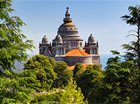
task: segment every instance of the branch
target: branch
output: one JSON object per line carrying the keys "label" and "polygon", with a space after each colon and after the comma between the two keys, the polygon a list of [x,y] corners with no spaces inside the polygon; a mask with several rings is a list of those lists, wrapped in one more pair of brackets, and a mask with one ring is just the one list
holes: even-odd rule
{"label": "branch", "polygon": [[134,34],[130,34],[125,37],[125,38],[129,37],[131,35],[138,37],[138,36]]}
{"label": "branch", "polygon": [[130,30],[129,32],[128,30],[128,33],[132,32],[136,32],[136,33],[138,32],[134,30]]}

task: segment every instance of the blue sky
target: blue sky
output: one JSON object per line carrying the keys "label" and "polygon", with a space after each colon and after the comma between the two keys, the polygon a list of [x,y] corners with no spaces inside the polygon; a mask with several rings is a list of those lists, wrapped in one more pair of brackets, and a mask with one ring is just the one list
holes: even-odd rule
{"label": "blue sky", "polygon": [[[124,38],[129,34],[128,32],[129,30],[133,30],[137,27],[131,26],[130,26],[123,21],[120,17],[124,15],[129,13],[128,11],[128,7],[138,5],[140,2],[139,0],[15,0],[12,8],[16,10],[16,12],[13,12],[12,15],[15,15],[20,17],[27,25],[27,26],[22,28],[23,32],[27,37],[29,39],[34,41],[34,46],[35,44],[36,48],[33,53],[38,54],[39,41],[40,43],[43,37],[45,34],[48,38],[50,42],[54,39],[57,34],[58,27],[63,23],[63,19],[65,15],[67,5],[70,9],[69,10],[74,23],[78,29],[79,33],[79,35],[84,41],[83,43],[88,40],[89,35],[90,36],[91,32],[95,38],[95,40],[99,42],[99,53],[102,54],[110,54],[110,50],[117,50],[123,52],[121,45],[129,42],[136,39],[132,36],[128,37],[130,38]],[[30,53],[32,52],[27,52]]]}

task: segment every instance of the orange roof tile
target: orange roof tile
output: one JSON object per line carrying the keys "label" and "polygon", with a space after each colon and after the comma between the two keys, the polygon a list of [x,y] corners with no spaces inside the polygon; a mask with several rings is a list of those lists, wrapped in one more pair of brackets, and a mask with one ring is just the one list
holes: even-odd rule
{"label": "orange roof tile", "polygon": [[[89,65],[94,65],[92,64],[82,64],[84,69],[87,69],[85,68]],[[73,70],[75,67],[75,65],[71,65],[73,66],[69,66],[68,69]]]}
{"label": "orange roof tile", "polygon": [[85,52],[85,49],[83,49],[83,52]]}
{"label": "orange roof tile", "polygon": [[73,50],[65,54],[67,56],[91,56],[89,54],[85,53],[86,52],[79,50],[81,49],[73,49]]}

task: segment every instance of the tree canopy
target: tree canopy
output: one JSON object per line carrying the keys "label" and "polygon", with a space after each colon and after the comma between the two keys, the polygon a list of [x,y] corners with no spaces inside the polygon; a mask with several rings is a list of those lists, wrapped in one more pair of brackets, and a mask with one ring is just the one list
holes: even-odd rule
{"label": "tree canopy", "polygon": [[0,69],[2,70],[7,69],[11,70],[12,67],[15,68],[14,65],[15,60],[19,61],[23,61],[27,59],[27,55],[28,56],[26,52],[27,50],[28,49],[32,51],[33,45],[33,41],[31,40],[25,40],[27,39],[25,35],[23,34],[22,33],[21,27],[25,25],[26,25],[19,17],[15,16],[11,16],[11,13],[15,10],[11,8],[13,0],[1,0],[0,3]]}
{"label": "tree canopy", "polygon": [[66,63],[62,61],[63,62],[60,61],[58,61],[55,63],[54,70],[57,74],[57,77],[53,84],[53,87],[57,87],[58,88],[59,87],[66,86],[68,83],[70,79],[72,79],[73,74],[71,70],[67,69],[68,67]]}
{"label": "tree canopy", "polygon": [[35,70],[36,73],[34,73],[36,76],[38,81],[39,79],[40,81],[42,86],[40,87],[42,88],[46,88],[44,89],[50,90],[50,89],[52,85],[52,84],[56,78],[57,75],[56,74],[53,69],[53,66],[50,64],[49,59],[49,58],[43,55],[37,55],[35,56],[34,56],[30,59],[27,61],[28,62],[24,64],[25,68],[24,67],[25,72],[27,70]]}

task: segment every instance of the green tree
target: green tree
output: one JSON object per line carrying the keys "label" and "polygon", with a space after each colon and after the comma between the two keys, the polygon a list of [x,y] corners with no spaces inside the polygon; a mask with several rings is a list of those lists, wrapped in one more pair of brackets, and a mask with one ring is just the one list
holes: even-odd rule
{"label": "green tree", "polygon": [[[139,80],[140,70],[139,72],[140,64],[140,42],[139,38],[140,20],[140,6],[136,6],[134,7],[130,6],[128,9],[130,13],[131,14],[122,16],[123,20],[128,24],[136,26],[138,30],[135,32],[138,34],[130,34],[127,36],[133,35],[137,37],[137,41],[131,41],[130,44],[124,44],[122,45],[125,50],[126,48],[126,54],[122,56],[126,58],[122,62],[122,58],[119,58],[123,55],[120,55],[120,52],[114,51],[112,50],[111,52],[117,56],[108,59],[106,70],[104,73],[105,77],[101,79],[101,83],[99,84],[102,86],[94,87],[90,87],[93,89],[89,91],[88,98],[89,103],[139,103],[140,101],[139,99],[140,95],[139,84]],[[92,69],[91,65],[88,69]]]}
{"label": "green tree", "polygon": [[72,78],[71,81],[70,79],[68,85],[63,89],[65,89],[64,92],[63,92],[61,97],[60,98],[60,103],[63,104],[82,104],[86,103],[82,100],[84,100],[84,97],[82,93],[80,88],[77,88],[76,82],[73,82]]}
{"label": "green tree", "polygon": [[36,89],[34,90],[39,91],[43,89],[41,88],[46,88],[46,85],[45,87],[42,85],[40,79],[36,76],[39,74],[40,74],[41,76],[42,72],[41,74],[39,73],[38,72],[37,70],[32,69],[30,70],[25,70],[24,72],[18,73],[17,74],[17,78],[15,79],[18,79],[19,86],[23,86],[27,88]]}
{"label": "green tree", "polygon": [[[16,59],[18,61],[22,61],[26,60],[28,55],[27,56],[26,50],[28,49],[32,51],[33,46],[34,48],[32,41],[30,40],[26,40],[26,37],[22,32],[20,28],[21,27],[25,25],[26,25],[19,17],[15,16],[11,16],[11,13],[15,10],[11,8],[13,0],[0,0],[0,66],[1,70],[7,69],[12,70],[12,67],[16,68],[14,67],[14,63]],[[2,70],[1,72],[3,72]],[[26,41],[23,41],[24,40]]]}
{"label": "green tree", "polygon": [[[104,77],[100,79],[100,83],[99,85],[95,87],[91,87],[91,89],[88,95],[88,99],[89,103],[139,103],[139,77],[140,73],[138,69],[137,70],[137,65],[134,64],[133,60],[129,61],[122,61],[122,59],[118,56],[117,56],[113,58],[109,58],[107,64],[106,71],[103,72],[104,76]],[[92,67],[88,67],[91,69],[92,69]],[[115,50],[114,52],[116,53]]]}
{"label": "green tree", "polygon": [[49,58],[43,55],[37,55],[35,56],[34,56],[27,61],[28,62],[24,64],[25,68],[24,67],[25,72],[27,70],[35,70],[36,72],[37,80],[40,80],[42,86],[41,87],[46,89],[49,90],[52,85],[52,84],[56,78],[56,74],[53,69],[53,66],[50,64],[49,59]]}
{"label": "green tree", "polygon": [[[26,103],[26,104],[30,102],[32,98],[30,97],[31,93],[35,93],[35,90],[25,86],[21,86],[21,83],[23,83],[23,79],[24,79],[24,83],[27,79],[26,77],[19,78],[21,77],[15,78],[6,78],[2,77],[4,78],[0,78],[0,83],[1,81],[0,86],[0,103],[3,104],[18,103]],[[33,82],[33,79],[32,80]]]}
{"label": "green tree", "polygon": [[56,62],[51,56],[49,59],[50,64],[54,67],[56,63]]}
{"label": "green tree", "polygon": [[81,63],[77,63],[75,66],[75,68],[73,70],[73,77],[76,78],[74,77],[84,72],[84,69],[82,64]]}
{"label": "green tree", "polygon": [[130,57],[127,59],[131,58],[132,59],[131,57],[138,57],[137,64],[138,62],[138,66],[140,69],[140,6],[138,5],[134,6],[136,7],[131,6],[130,5],[128,9],[130,13],[128,14],[130,15],[125,15],[120,18],[123,18],[124,21],[126,21],[126,23],[137,27],[137,31],[135,31],[137,34],[138,35],[132,34],[129,35],[133,35],[137,37],[137,41],[136,42],[132,41],[130,45],[128,44],[121,45],[126,49],[127,49],[128,53],[127,51],[126,54],[127,52],[126,57]]}
{"label": "green tree", "polygon": [[47,57],[43,55],[36,55],[34,56],[27,61],[28,62],[24,64],[24,68],[25,67],[24,69],[28,69],[40,68],[45,67],[52,68],[52,66],[49,61],[48,57]]}
{"label": "green tree", "polygon": [[[26,25],[19,17],[15,16],[10,16],[12,15],[11,13],[15,10],[11,8],[13,0],[0,0],[0,83],[0,102],[1,104],[18,103],[28,103],[31,101],[30,94],[31,92],[35,92],[34,89],[28,88],[25,87],[21,85],[21,78],[19,78],[17,74],[12,71],[12,68],[15,68],[14,64],[16,60],[18,61],[22,61],[27,60],[28,56],[26,52],[27,49],[31,50],[31,52],[33,47],[34,49],[33,42],[34,41],[28,40],[24,34],[22,34],[22,30],[20,28],[25,25]],[[22,78],[23,80],[23,77]]]}
{"label": "green tree", "polygon": [[62,61],[63,62],[59,61],[55,63],[54,70],[57,74],[57,77],[53,84],[54,87],[58,87],[65,86],[67,85],[69,80],[72,78],[73,74],[73,72],[71,70],[67,69],[68,67],[66,63]]}
{"label": "green tree", "polygon": [[94,88],[98,88],[100,86],[101,82],[101,80],[104,76],[102,71],[100,71],[94,70],[92,65],[88,65],[85,71],[84,70],[84,74],[83,72],[77,79],[76,77],[76,81],[79,88],[80,87],[82,90],[82,92],[85,97],[85,100],[87,98],[90,91]]}
{"label": "green tree", "polygon": [[109,98],[110,98],[109,94],[111,93],[109,89],[108,91],[108,87],[103,83],[103,79],[98,85],[99,86],[91,88],[90,92],[88,93],[88,97],[87,97],[89,104],[100,103],[108,103]]}
{"label": "green tree", "polygon": [[94,70],[101,71],[102,70],[100,66],[95,64],[94,63],[93,68]]}
{"label": "green tree", "polygon": [[123,60],[119,57],[117,56],[113,58],[109,58],[107,64],[106,70],[105,72],[105,76],[103,80],[106,89],[108,96],[106,99],[108,99],[104,102],[111,103],[139,103],[139,78],[140,72],[138,68],[137,70],[137,65],[134,64],[134,60],[128,61],[121,61]]}

